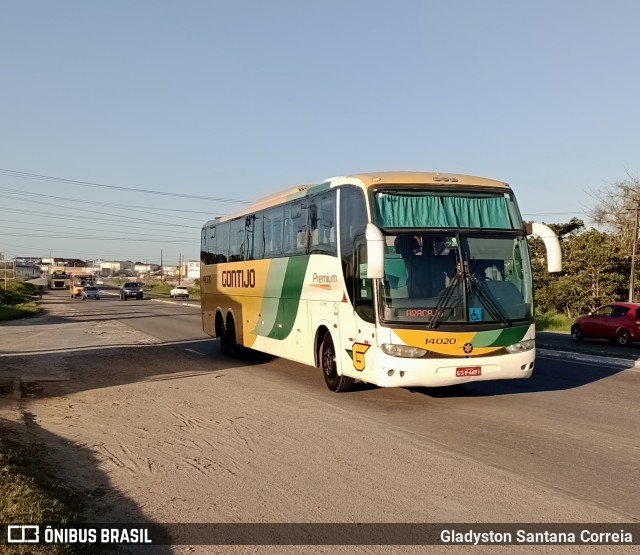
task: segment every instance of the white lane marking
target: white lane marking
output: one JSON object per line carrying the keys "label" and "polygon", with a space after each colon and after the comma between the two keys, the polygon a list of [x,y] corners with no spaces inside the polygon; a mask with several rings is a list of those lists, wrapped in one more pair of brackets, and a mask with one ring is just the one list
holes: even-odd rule
{"label": "white lane marking", "polygon": [[192,353],[198,355],[202,356],[206,356],[205,354],[192,349],[185,348],[184,351]]}

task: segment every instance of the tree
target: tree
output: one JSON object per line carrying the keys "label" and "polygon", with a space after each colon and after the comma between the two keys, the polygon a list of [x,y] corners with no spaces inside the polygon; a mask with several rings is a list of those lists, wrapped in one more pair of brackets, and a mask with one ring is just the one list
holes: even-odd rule
{"label": "tree", "polygon": [[563,313],[570,317],[592,310],[604,303],[624,298],[628,263],[621,254],[619,243],[613,235],[593,229],[584,232],[584,222],[574,217],[568,224],[550,224],[560,239],[563,261],[563,272],[559,275],[547,274],[542,241],[537,240],[531,241],[532,263],[534,277],[535,297],[538,311],[543,312],[551,311]]}
{"label": "tree", "polygon": [[636,211],[640,206],[640,178],[628,172],[627,179],[616,182],[595,192],[591,192],[591,196],[595,199],[596,203],[589,211],[589,215],[595,224],[601,226],[619,240],[622,248],[631,255],[632,250],[636,217]]}
{"label": "tree", "polygon": [[[615,239],[619,243],[619,247],[626,257],[636,255],[635,264],[631,264],[627,273],[630,285],[629,290],[629,297],[635,299],[635,287],[631,287],[632,282],[638,283],[637,247],[638,221],[640,214],[640,178],[627,171],[627,179],[616,182],[590,194],[597,200],[595,205],[588,213],[595,223],[610,231]],[[635,267],[633,281],[631,277],[631,269]]]}

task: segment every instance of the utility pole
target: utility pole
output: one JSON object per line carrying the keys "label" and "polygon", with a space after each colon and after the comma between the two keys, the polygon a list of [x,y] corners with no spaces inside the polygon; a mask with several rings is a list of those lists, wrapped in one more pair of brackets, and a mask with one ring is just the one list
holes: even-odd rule
{"label": "utility pole", "polygon": [[179,264],[178,268],[179,280],[179,284],[177,285],[181,285],[182,269],[182,256],[180,252],[179,257]]}
{"label": "utility pole", "polygon": [[633,240],[632,254],[631,263],[630,282],[629,291],[629,302],[634,302],[636,262],[636,257],[638,238],[639,215],[640,209],[640,200],[638,200],[635,209],[631,209],[635,211],[635,220]]}
{"label": "utility pole", "polygon": [[161,284],[164,283],[163,265],[163,252],[161,248]]}

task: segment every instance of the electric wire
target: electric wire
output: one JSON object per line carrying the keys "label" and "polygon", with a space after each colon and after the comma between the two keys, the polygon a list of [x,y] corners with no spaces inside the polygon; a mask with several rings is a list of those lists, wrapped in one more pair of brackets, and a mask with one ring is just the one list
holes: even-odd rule
{"label": "electric wire", "polygon": [[251,201],[240,199],[217,197],[172,193],[168,192],[145,189],[126,187],[102,184],[85,181],[74,180],[52,176],[43,175],[0,168],[0,175],[24,179],[40,180],[63,183],[80,186],[141,193],[163,196],[167,196],[200,200],[238,204],[247,204]]}

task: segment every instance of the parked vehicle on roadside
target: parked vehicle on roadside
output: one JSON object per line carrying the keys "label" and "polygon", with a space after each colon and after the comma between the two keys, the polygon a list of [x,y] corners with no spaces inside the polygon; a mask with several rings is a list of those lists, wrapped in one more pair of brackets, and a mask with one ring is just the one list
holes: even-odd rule
{"label": "parked vehicle on roadside", "polygon": [[121,300],[126,300],[130,298],[134,298],[139,300],[143,300],[144,296],[143,289],[143,284],[139,282],[125,282],[122,286],[120,290],[120,296]]}
{"label": "parked vehicle on roadside", "polygon": [[82,301],[87,299],[92,298],[96,300],[100,300],[100,292],[97,286],[85,286],[82,290],[81,295]]}
{"label": "parked vehicle on roadside", "polygon": [[600,307],[587,315],[581,316],[577,318],[571,328],[571,336],[574,342],[580,342],[584,339],[608,339],[611,343],[629,347],[635,341],[640,341],[640,304],[625,302],[615,302]]}
{"label": "parked vehicle on roadside", "polygon": [[178,299],[179,298],[185,299],[189,300],[189,296],[188,287],[184,286],[177,286],[170,290],[170,297]]}

